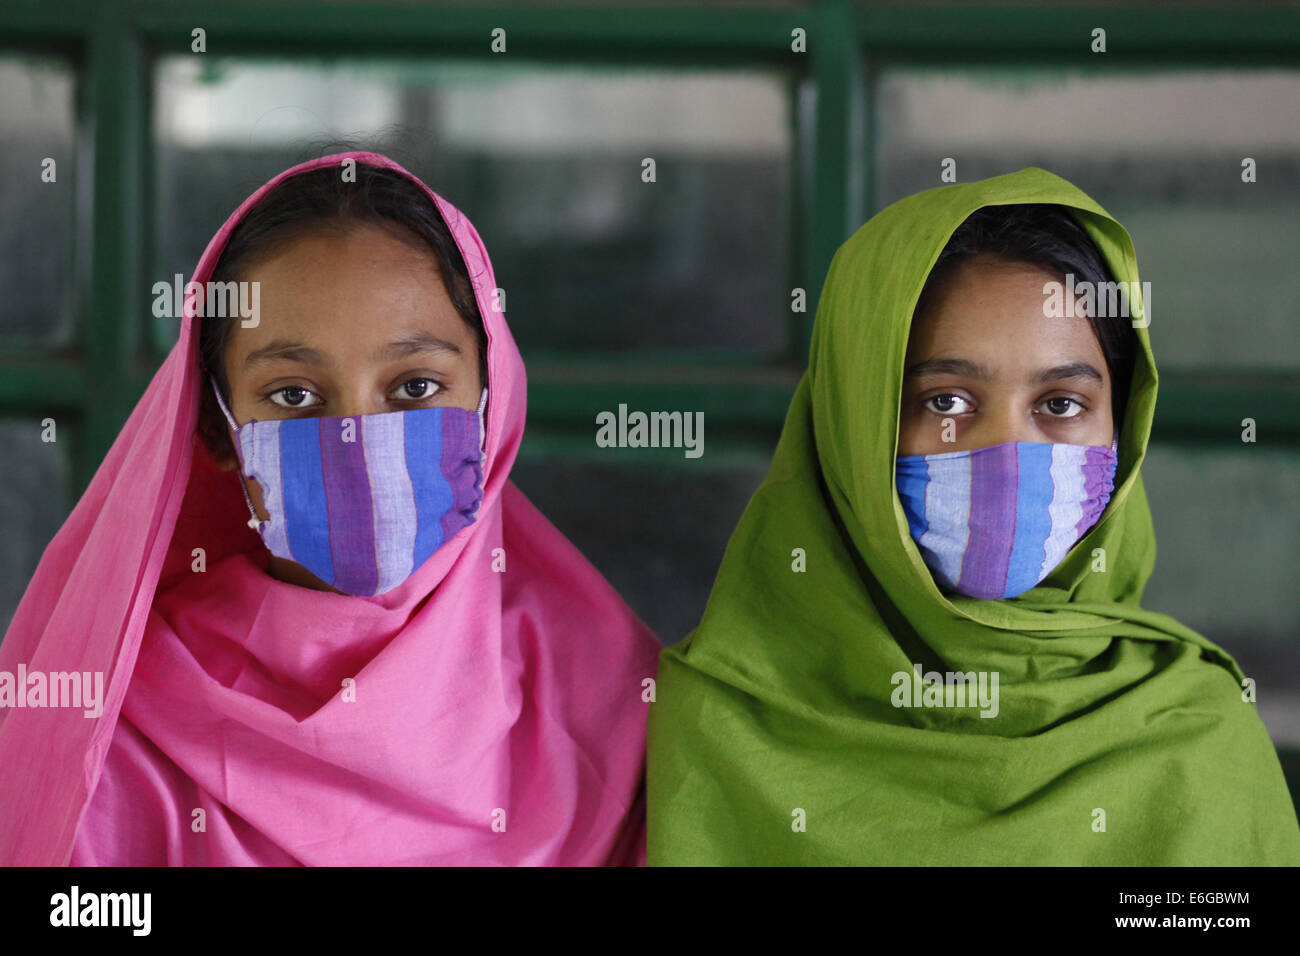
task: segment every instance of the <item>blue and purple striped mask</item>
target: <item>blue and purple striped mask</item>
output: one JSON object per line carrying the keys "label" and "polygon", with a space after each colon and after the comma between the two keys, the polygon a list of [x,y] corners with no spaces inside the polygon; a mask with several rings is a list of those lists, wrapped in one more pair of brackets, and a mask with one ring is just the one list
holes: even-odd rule
{"label": "blue and purple striped mask", "polygon": [[482,495],[485,388],[476,412],[450,406],[346,417],[310,417],[236,424],[213,382],[219,404],[237,437],[242,472],[259,483],[269,520],[260,521],[245,488],[253,528],[257,529],[271,554],[297,563],[321,580],[347,595],[380,595],[402,583],[460,529],[474,522]]}
{"label": "blue and purple striped mask", "polygon": [[1056,568],[1073,546],[1097,523],[1111,495],[1116,468],[1116,445],[1105,447],[1050,443],[1010,442],[977,449],[897,458],[895,483],[912,534],[928,567],[942,588],[985,600],[1015,597],[1033,588]]}

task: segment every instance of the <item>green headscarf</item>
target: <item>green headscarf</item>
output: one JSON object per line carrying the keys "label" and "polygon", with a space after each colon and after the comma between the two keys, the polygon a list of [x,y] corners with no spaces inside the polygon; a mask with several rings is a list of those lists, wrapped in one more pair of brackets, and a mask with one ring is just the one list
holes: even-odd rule
{"label": "green headscarf", "polygon": [[[817,311],[808,368],[794,395],[772,465],[731,538],[702,622],[682,643],[663,650],[648,739],[648,862],[652,864],[1182,865],[1300,864],[1300,829],[1276,753],[1234,659],[1211,641],[1138,603],[1155,561],[1154,530],[1140,474],[1155,406],[1157,375],[1146,329],[1135,329],[1140,344],[1120,436],[1116,489],[1101,519],[1040,585],[1014,599],[987,601],[941,593],[913,541],[894,484],[902,375],[912,313],[931,268],[956,227],[981,206],[1024,203],[1060,203],[1081,221],[1119,281],[1138,281],[1135,252],[1126,230],[1083,192],[1051,173],[1033,168],[983,181],[935,188],[894,203],[859,229],[835,254]],[[998,672],[998,714],[986,719],[977,708],[894,707],[895,675],[916,665],[926,672]]]}

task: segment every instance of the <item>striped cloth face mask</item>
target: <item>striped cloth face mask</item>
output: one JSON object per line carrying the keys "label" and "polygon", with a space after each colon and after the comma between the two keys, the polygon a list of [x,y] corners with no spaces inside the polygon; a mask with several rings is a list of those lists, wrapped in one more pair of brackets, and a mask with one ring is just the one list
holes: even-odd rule
{"label": "striped cloth face mask", "polygon": [[1015,597],[1031,589],[1053,571],[1074,545],[1097,523],[1111,495],[1117,462],[1117,440],[1109,447],[1048,443],[1010,442],[972,450],[897,458],[896,487],[912,534],[928,567],[942,588],[985,600]]}
{"label": "striped cloth face mask", "polygon": [[219,406],[236,435],[242,474],[258,482],[269,519],[261,522],[244,487],[253,526],[272,555],[297,563],[324,582],[348,595],[372,596],[385,593],[405,581],[448,539],[475,520],[482,495],[485,387],[477,410],[441,407],[346,417],[310,417],[236,423],[212,380]]}

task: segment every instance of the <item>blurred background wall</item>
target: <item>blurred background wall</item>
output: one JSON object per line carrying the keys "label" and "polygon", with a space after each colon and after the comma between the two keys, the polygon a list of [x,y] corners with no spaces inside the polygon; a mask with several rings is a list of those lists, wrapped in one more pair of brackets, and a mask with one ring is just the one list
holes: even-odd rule
{"label": "blurred background wall", "polygon": [[[872,213],[904,195],[940,184],[941,161],[951,157],[963,182],[1038,164],[1078,184],[1129,227],[1152,295],[1152,336],[1162,376],[1154,442],[1144,471],[1160,548],[1145,606],[1170,613],[1225,646],[1259,682],[1259,710],[1294,776],[1300,751],[1300,664],[1295,593],[1300,556],[1299,386],[1300,8],[1287,4],[1042,7],[817,3],[559,6],[552,4],[80,2],[55,7],[17,1],[0,8],[0,389],[0,624],[7,624],[33,569],[177,334],[176,322],[150,316],[152,283],[190,274],[207,241],[237,204],[278,170],[343,144],[390,154],[471,216],[488,247],[529,372],[529,427],[513,479],[596,564],[667,643],[681,639],[698,621],[729,534],[766,468],[804,359],[815,303],[833,250]],[[705,412],[705,455],[691,460],[675,449],[599,449],[594,442],[595,414],[624,402],[634,409]],[[57,159],[57,183],[39,181],[43,158]],[[57,420],[58,442],[41,442],[41,421]],[[1258,441],[1242,443],[1242,419],[1256,419]],[[642,182],[643,159],[656,160],[656,182]],[[192,52],[193,29],[205,30],[206,53]],[[807,311],[792,310],[793,289],[807,291]],[[1256,182],[1242,182],[1243,159],[1255,160]],[[1095,28],[1106,30],[1106,52],[1093,52]],[[495,28],[505,30],[505,52],[492,52]]]}

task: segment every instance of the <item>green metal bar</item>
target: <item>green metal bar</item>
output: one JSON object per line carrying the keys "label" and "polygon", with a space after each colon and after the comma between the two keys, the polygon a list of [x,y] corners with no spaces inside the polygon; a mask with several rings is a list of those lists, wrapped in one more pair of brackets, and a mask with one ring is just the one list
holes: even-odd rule
{"label": "green metal bar", "polygon": [[860,165],[861,208],[862,222],[868,220],[879,210],[877,198],[878,170],[877,166],[879,135],[878,91],[881,72],[879,65],[869,52],[862,69],[862,103],[859,113],[861,121],[856,133],[861,154]]}
{"label": "green metal bar", "polygon": [[[786,264],[788,284],[792,289],[803,284],[802,277],[806,274],[805,261],[809,244],[809,224],[806,216],[807,196],[810,192],[813,158],[810,146],[811,126],[815,113],[811,100],[812,86],[806,78],[790,74],[785,85],[790,111],[788,128],[791,142],[790,165],[787,180],[785,211],[789,228]],[[792,300],[787,298],[781,306],[786,320],[786,346],[783,358],[795,362],[806,353],[809,326],[805,315],[793,311]]]}
{"label": "green metal bar", "polygon": [[1300,451],[1300,382],[1295,375],[1275,372],[1257,376],[1234,374],[1207,374],[1200,376],[1169,374],[1161,377],[1152,432],[1153,440],[1179,445],[1210,444],[1218,446],[1252,447],[1241,442],[1244,419],[1250,418],[1256,421],[1256,444],[1261,447],[1283,447]]}
{"label": "green metal bar", "polygon": [[558,458],[577,459],[642,468],[651,467],[714,469],[731,466],[761,467],[770,463],[779,435],[779,429],[769,429],[761,432],[738,434],[733,430],[710,430],[707,420],[701,456],[687,459],[683,449],[665,448],[602,448],[595,444],[595,430],[560,430],[544,426],[529,426],[520,448],[519,459],[535,461]]}
{"label": "green metal bar", "polygon": [[5,355],[0,358],[0,415],[13,411],[34,412],[65,412],[71,410],[79,413],[88,400],[98,389],[98,382],[88,382],[84,362],[77,359],[51,359],[44,355],[39,356]]}
{"label": "green metal bar", "polygon": [[956,71],[985,68],[1007,75],[1013,71],[1038,70],[1060,73],[1070,71],[1096,77],[1129,78],[1163,77],[1177,72],[1204,73],[1273,69],[1295,69],[1300,62],[1300,50],[1287,53],[1257,54],[1229,48],[1208,61],[1199,51],[1166,51],[1143,56],[1130,50],[1123,55],[1109,58],[1075,50],[1056,53],[1047,48],[1025,49],[1013,55],[1004,52],[972,50],[947,52],[941,51],[879,50],[869,47],[863,47],[874,65],[881,70],[892,68],[937,69]]}
{"label": "green metal bar", "polygon": [[660,384],[614,380],[584,383],[580,388],[568,383],[540,381],[534,378],[529,387],[529,421],[573,424],[588,423],[594,435],[596,414],[606,411],[617,413],[621,403],[630,411],[660,411],[703,412],[706,420],[714,419],[738,426],[779,426],[788,408],[795,384],[787,382],[711,383],[704,382]]}
{"label": "green metal bar", "polygon": [[680,367],[689,371],[698,366],[706,366],[713,369],[742,369],[763,368],[784,357],[766,351],[720,347],[716,348],[636,349],[599,350],[595,349],[569,350],[548,347],[524,349],[524,356],[530,368],[554,368],[558,371],[571,371],[579,374],[614,369],[646,370],[662,375],[668,366]]}
{"label": "green metal bar", "polygon": [[825,0],[817,9],[817,29],[809,35],[809,52],[817,92],[809,244],[801,284],[809,296],[800,358],[806,361],[817,304],[834,252],[862,222],[862,196],[863,152],[859,133],[863,110],[860,49],[853,32],[853,11],[847,0]]}
{"label": "green metal bar", "polygon": [[[206,0],[140,0],[126,4],[88,0],[9,0],[0,7],[0,36],[18,39],[55,36],[82,37],[106,7],[117,9],[143,36],[188,49],[189,31],[199,25],[212,33],[303,47],[401,42],[421,45],[440,40],[479,41],[498,25],[508,30],[509,50],[530,53],[545,47],[728,51],[788,58],[790,29],[810,25],[814,11],[797,8],[664,8],[646,4],[592,8],[572,4],[420,5],[407,3],[315,4],[237,0],[214,5]],[[1108,48],[1123,55],[1152,56],[1176,51],[1206,53],[1293,53],[1300,49],[1300,9],[1293,5],[1180,7],[1175,11],[1158,4],[1122,8],[1109,6],[940,5],[865,5],[851,10],[850,30],[873,49],[951,52],[975,49],[1023,53],[1027,47],[1049,48],[1054,54],[1074,50],[1097,25],[1108,30]]]}
{"label": "green metal bar", "polygon": [[[139,311],[130,314],[140,316],[139,322],[131,325],[136,361],[151,364],[161,361],[169,353],[176,336],[172,334],[171,341],[161,341],[156,318],[152,315],[153,284],[157,281],[172,281],[154,268],[158,246],[156,205],[158,176],[157,167],[158,152],[153,120],[154,94],[154,76],[150,53],[146,49],[141,65],[142,92],[139,107],[139,175],[136,181],[140,195],[135,222],[138,228],[138,249],[137,268],[141,277]],[[179,317],[166,320],[175,328],[180,326]],[[181,281],[187,282],[191,278],[187,273]]]}
{"label": "green metal bar", "polygon": [[[1300,53],[1300,7],[1180,7],[1176,10],[1155,5],[1139,8],[1095,7],[953,6],[935,8],[862,6],[855,11],[855,33],[874,51],[909,51],[929,54],[977,51],[1000,55],[1034,53],[1067,54],[1077,52],[1103,61],[1113,57],[1141,59],[1172,54],[1202,54],[1216,58],[1236,52],[1254,56]],[[1091,31],[1099,26],[1107,32],[1107,53],[1090,54]]]}
{"label": "green metal bar", "polygon": [[56,4],[41,0],[8,0],[0,6],[0,39],[7,43],[25,43],[32,40],[61,39],[81,39],[88,33],[96,18],[97,3],[93,0],[66,0]]}
{"label": "green metal bar", "polygon": [[142,51],[127,22],[124,0],[105,0],[98,9],[99,19],[88,39],[86,75],[79,90],[83,120],[89,120],[93,133],[89,180],[92,184],[91,223],[79,223],[77,228],[93,228],[90,252],[90,285],[81,298],[85,312],[85,353],[94,370],[94,386],[85,393],[86,448],[78,488],[84,488],[123,424],[132,404],[131,375],[138,329],[132,317],[142,315],[139,224],[143,213],[142,165],[145,137],[144,106],[146,99]]}
{"label": "green metal bar", "polygon": [[188,49],[191,28],[202,27],[207,31],[209,52],[222,53],[272,43],[279,49],[320,49],[343,45],[349,52],[376,46],[388,52],[415,47],[423,54],[480,50],[489,57],[492,30],[506,30],[507,56],[552,57],[582,51],[597,58],[624,58],[629,50],[639,55],[652,51],[726,58],[734,57],[790,60],[790,29],[807,23],[808,13],[797,9],[758,9],[742,11],[705,8],[657,9],[653,7],[502,6],[456,5],[434,7],[387,3],[366,3],[361,5],[228,2],[216,5],[200,0],[144,0],[133,5],[132,15],[142,34],[157,42]]}

